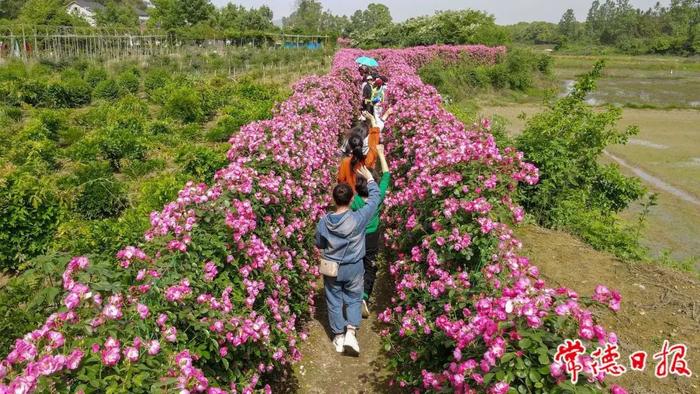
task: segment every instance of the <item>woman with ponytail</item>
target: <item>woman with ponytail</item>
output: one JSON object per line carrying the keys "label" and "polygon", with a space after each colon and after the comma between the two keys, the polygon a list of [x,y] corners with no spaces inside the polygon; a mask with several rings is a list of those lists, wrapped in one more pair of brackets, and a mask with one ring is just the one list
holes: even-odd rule
{"label": "woman with ponytail", "polygon": [[376,148],[379,143],[380,137],[380,129],[374,116],[367,112],[363,112],[363,116],[368,119],[371,125],[368,134],[365,138],[358,133],[353,133],[348,140],[348,149],[351,156],[342,158],[339,168],[338,175],[338,183],[347,183],[355,192],[356,178],[356,171],[363,166],[371,170],[375,168],[377,157],[377,150]]}

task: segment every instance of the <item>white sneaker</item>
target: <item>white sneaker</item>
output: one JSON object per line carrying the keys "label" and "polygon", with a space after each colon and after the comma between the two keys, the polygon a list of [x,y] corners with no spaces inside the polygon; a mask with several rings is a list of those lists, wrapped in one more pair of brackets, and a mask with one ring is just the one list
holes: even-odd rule
{"label": "white sneaker", "polygon": [[366,300],[363,300],[362,303],[361,309],[361,313],[363,318],[368,318],[370,314]]}
{"label": "white sneaker", "polygon": [[349,329],[345,335],[343,344],[345,352],[350,355],[359,356],[360,350],[358,342],[356,338],[355,331],[350,329]]}
{"label": "white sneaker", "polygon": [[338,334],[334,337],[333,342],[333,344],[335,347],[336,352],[341,353],[344,351],[344,341],[345,335],[343,334]]}

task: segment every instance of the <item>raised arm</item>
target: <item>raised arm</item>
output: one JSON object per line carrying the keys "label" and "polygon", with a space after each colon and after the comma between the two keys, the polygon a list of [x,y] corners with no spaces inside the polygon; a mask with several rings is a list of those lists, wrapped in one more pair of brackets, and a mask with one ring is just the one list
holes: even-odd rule
{"label": "raised arm", "polygon": [[379,183],[380,197],[380,205],[384,200],[385,194],[389,187],[390,183],[390,174],[388,165],[384,151],[384,145],[377,145],[377,149],[378,155],[380,161],[382,172],[381,179]]}
{"label": "raised arm", "polygon": [[378,158],[379,158],[381,167],[382,173],[386,173],[389,172],[389,168],[386,160],[384,148],[384,145],[380,144],[379,143],[376,147]]}
{"label": "raised arm", "polygon": [[364,231],[364,229],[375,213],[381,201],[380,192],[379,188],[374,180],[370,171],[363,165],[357,172],[360,175],[366,178],[369,196],[364,206],[356,212],[358,217],[358,227]]}

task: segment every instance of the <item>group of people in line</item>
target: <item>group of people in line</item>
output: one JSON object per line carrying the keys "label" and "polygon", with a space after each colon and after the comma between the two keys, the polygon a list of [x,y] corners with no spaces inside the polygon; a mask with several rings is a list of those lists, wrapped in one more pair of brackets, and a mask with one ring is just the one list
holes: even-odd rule
{"label": "group of people in line", "polygon": [[[332,342],[337,352],[358,356],[360,351],[357,334],[362,319],[369,316],[369,304],[377,274],[377,258],[382,240],[380,217],[385,195],[390,185],[390,173],[381,139],[384,122],[391,114],[391,110],[383,110],[387,78],[379,75],[371,68],[362,65],[358,70],[360,74],[362,106],[360,119],[342,136],[337,183],[332,192],[335,209],[321,218],[317,226],[315,239],[316,245],[321,251],[322,264],[333,265],[335,270],[320,270],[324,277],[324,287],[330,328],[333,334]],[[378,162],[381,170],[380,175],[375,171]]]}

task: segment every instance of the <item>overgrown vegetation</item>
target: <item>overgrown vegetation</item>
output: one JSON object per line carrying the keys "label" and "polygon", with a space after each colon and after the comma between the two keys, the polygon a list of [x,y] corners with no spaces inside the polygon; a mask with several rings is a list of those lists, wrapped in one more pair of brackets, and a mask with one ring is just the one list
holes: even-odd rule
{"label": "overgrown vegetation", "polygon": [[450,101],[459,101],[471,98],[477,93],[482,93],[486,90],[492,90],[497,91],[506,89],[524,92],[533,87],[535,79],[550,76],[552,69],[552,59],[549,55],[536,53],[527,49],[512,49],[495,64],[481,64],[468,60],[448,64],[442,60],[436,60],[421,68],[420,73],[421,79],[426,83],[434,86]]}
{"label": "overgrown vegetation", "polygon": [[639,179],[623,176],[617,166],[600,163],[601,154],[608,145],[626,143],[629,137],[638,133],[638,127],[629,127],[623,130],[615,129],[615,123],[621,118],[621,109],[612,107],[597,112],[585,102],[585,97],[593,90],[603,68],[603,62],[598,62],[591,72],[580,78],[569,95],[557,101],[547,109],[528,120],[524,132],[515,139],[516,147],[540,169],[540,183],[522,188],[520,199],[525,208],[539,224],[547,227],[565,229],[578,235],[597,249],[608,250],[623,258],[640,259],[645,255],[639,244],[639,235],[620,222],[616,214],[628,207],[630,203],[643,197],[646,192]]}
{"label": "overgrown vegetation", "polygon": [[[271,116],[272,105],[282,97],[284,89],[246,79],[238,82],[216,76],[198,76],[177,72],[167,67],[146,68],[130,64],[120,64],[107,70],[96,64],[78,62],[68,65],[10,63],[0,68],[0,85],[2,106],[0,140],[7,149],[0,151],[0,222],[0,270],[17,270],[34,257],[53,250],[72,254],[93,253],[114,253],[121,244],[138,239],[147,226],[147,213],[173,198],[179,187],[188,179],[207,180],[225,161],[226,139],[242,125],[254,120]],[[163,177],[173,182],[162,182]]]}

